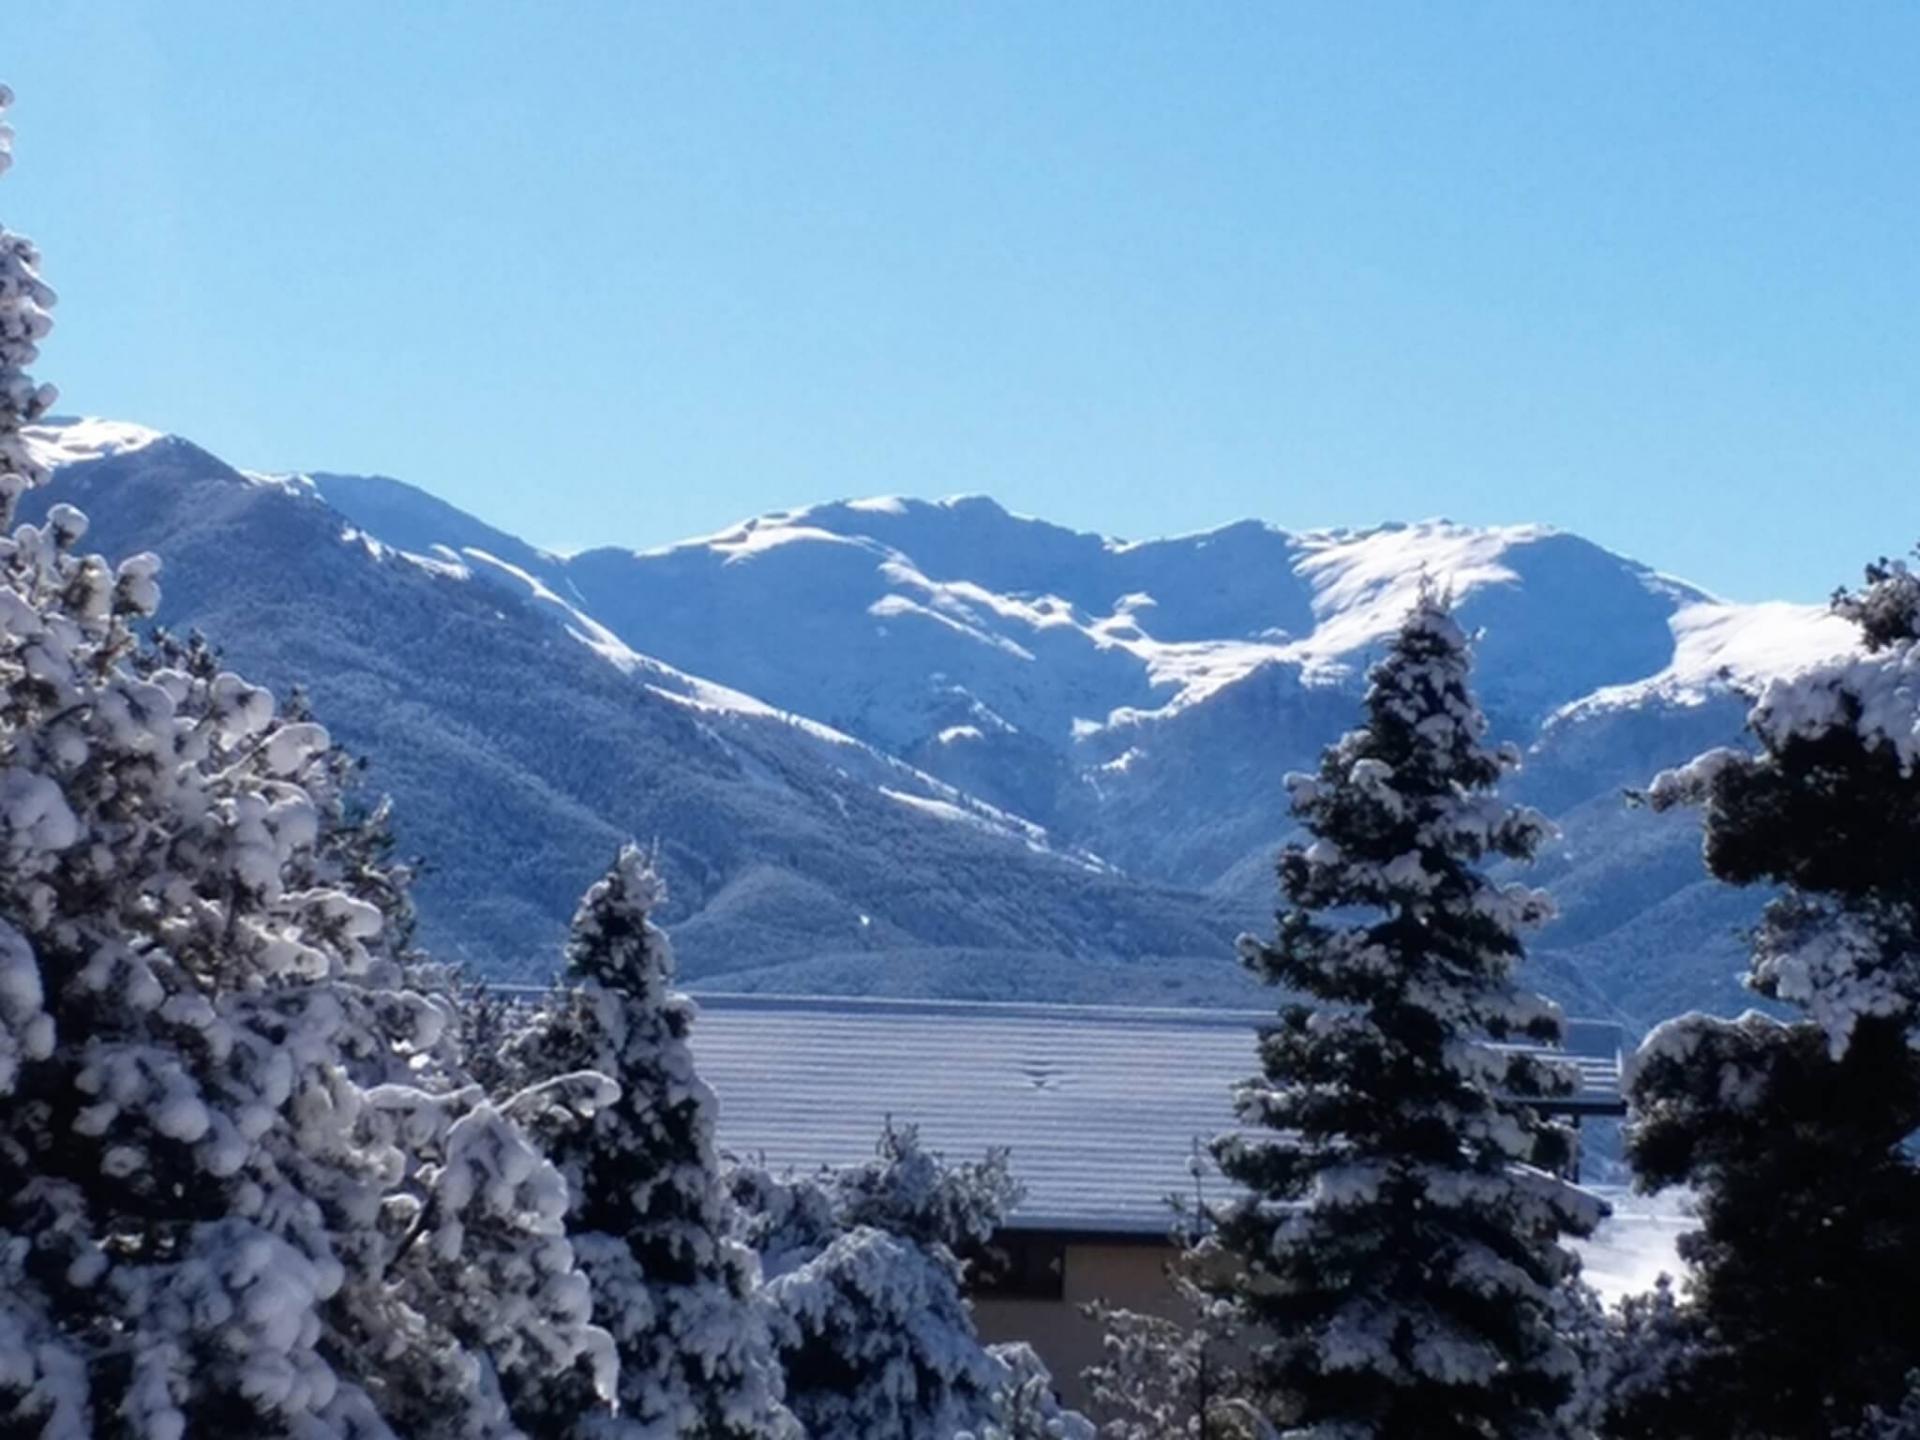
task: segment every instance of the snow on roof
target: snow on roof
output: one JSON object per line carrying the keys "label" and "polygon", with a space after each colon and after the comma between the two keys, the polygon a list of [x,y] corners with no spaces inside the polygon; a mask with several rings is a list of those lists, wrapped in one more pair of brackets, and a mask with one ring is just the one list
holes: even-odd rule
{"label": "snow on roof", "polygon": [[[929,1147],[955,1161],[978,1158],[991,1147],[1005,1146],[1026,1195],[1011,1221],[1016,1228],[1162,1236],[1170,1228],[1169,1196],[1191,1196],[1193,1146],[1233,1127],[1229,1089],[1257,1072],[1256,1033],[1272,1013],[1022,1004],[703,994],[692,1040],[701,1075],[721,1097],[718,1137],[723,1149],[801,1171],[867,1159],[887,1121],[917,1124]],[[1614,1026],[1573,1022],[1568,1040],[1594,1106],[1618,1104],[1618,1030]]]}

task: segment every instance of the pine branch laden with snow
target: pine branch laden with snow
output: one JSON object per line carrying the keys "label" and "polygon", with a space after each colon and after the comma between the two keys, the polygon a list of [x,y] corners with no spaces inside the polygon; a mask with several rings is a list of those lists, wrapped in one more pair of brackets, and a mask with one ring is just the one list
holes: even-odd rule
{"label": "pine branch laden with snow", "polygon": [[1274,1423],[1298,1438],[1547,1436],[1574,1383],[1577,1358],[1553,1321],[1558,1295],[1577,1278],[1578,1261],[1561,1240],[1591,1232],[1605,1207],[1557,1175],[1569,1153],[1568,1133],[1512,1097],[1562,1094],[1573,1085],[1567,1068],[1486,1043],[1514,1039],[1551,1043],[1562,1033],[1557,1008],[1516,983],[1523,933],[1553,913],[1542,892],[1489,879],[1485,863],[1529,859],[1550,830],[1539,814],[1501,803],[1494,787],[1518,757],[1486,745],[1486,722],[1469,689],[1470,647],[1443,601],[1426,591],[1370,677],[1366,724],[1327,750],[1318,775],[1288,778],[1295,810],[1313,838],[1285,848],[1278,867],[1286,904],[1274,942],[1242,941],[1243,958],[1259,977],[1296,995],[1261,1042],[1263,1075],[1240,1088],[1236,1105],[1247,1130],[1215,1143],[1220,1166],[1246,1193],[1216,1210],[1207,1281],[1241,1307],[1259,1334],[1251,1375]]}
{"label": "pine branch laden with snow", "polygon": [[1836,597],[1835,612],[1860,628],[1858,653],[1766,688],[1747,719],[1754,750],[1718,749],[1655,779],[1648,794],[1654,807],[1702,806],[1707,869],[1727,884],[1780,886],[1755,935],[1747,982],[1754,991],[1799,1013],[1791,1022],[1750,1014],[1732,1021],[1691,1014],[1661,1026],[1646,1039],[1629,1070],[1628,1156],[1645,1188],[1685,1184],[1694,1191],[1701,1227],[1680,1241],[1694,1274],[1669,1329],[1678,1337],[1661,1384],[1644,1384],[1614,1401],[1611,1429],[1620,1436],[1838,1434],[1874,1407],[1896,1413],[1920,1339],[1920,1172],[1906,1146],[1920,1126],[1920,691],[1920,584],[1903,563],[1870,566],[1863,589]]}
{"label": "pine branch laden with snow", "polygon": [[1025,1346],[993,1347],[982,1344],[964,1295],[964,1265],[956,1251],[977,1251],[1000,1226],[1019,1195],[1001,1152],[973,1165],[948,1165],[922,1147],[912,1127],[888,1127],[871,1162],[784,1180],[754,1166],[735,1166],[729,1183],[765,1272],[764,1301],[772,1321],[790,1407],[808,1434],[903,1440],[966,1436],[973,1440],[1092,1440],[1092,1425],[1059,1402],[1052,1380],[1038,1356]]}
{"label": "pine branch laden with snow", "polygon": [[[527,1339],[513,1294],[496,1297],[508,1317],[493,1336],[462,1336],[439,1289],[392,1273],[410,1243],[409,1215],[436,1216],[435,1242],[478,1271],[499,1270],[500,1238],[473,1227],[447,1241],[444,1173],[417,1135],[425,1116],[458,1103],[459,1079],[444,1048],[446,1009],[406,947],[406,873],[384,859],[383,817],[350,814],[345,763],[320,724],[220,666],[207,646],[138,636],[159,600],[153,556],[110,563],[82,549],[87,517],[56,504],[43,524],[8,524],[0,538],[0,1432],[26,1436],[120,1435],[158,1440],[208,1433],[449,1440],[519,1434],[490,1377],[512,1367]],[[41,478],[20,431],[52,398],[26,376],[53,297],[38,280],[32,246],[10,233],[0,239],[0,489],[7,507]],[[592,1329],[565,1313],[538,1316],[548,1365],[590,1349]],[[567,1264],[550,1224],[540,1229],[544,1283],[565,1288]],[[544,1160],[522,1152],[512,1172],[536,1189]],[[399,1089],[411,1097],[404,1116],[371,1097]]]}
{"label": "pine branch laden with snow", "polygon": [[614,1339],[619,1356],[618,1418],[595,1433],[713,1437],[787,1436],[797,1432],[780,1399],[779,1373],[757,1292],[756,1256],[735,1237],[735,1221],[714,1146],[715,1096],[697,1075],[689,1039],[695,1007],[673,989],[673,961],[667,938],[647,917],[665,893],[646,853],[629,845],[583,899],[572,926],[565,985],[514,1048],[514,1062],[524,1076],[536,1079],[580,1071],[604,1075],[613,1083],[610,1098],[583,1124],[549,1108],[548,1142],[572,1189],[568,1221],[592,1288],[593,1317]]}
{"label": "pine branch laden with snow", "polygon": [[[390,1119],[421,1159],[419,1199],[393,1207],[395,1217],[408,1219],[404,1237],[387,1270],[388,1279],[429,1301],[440,1324],[485,1363],[481,1384],[518,1426],[537,1436],[545,1433],[547,1396],[563,1387],[588,1404],[612,1402],[618,1365],[612,1338],[592,1322],[592,1294],[565,1226],[569,1198],[565,1179],[513,1118],[483,1098],[476,1086],[454,1095],[431,1095],[401,1084],[372,1089],[368,1106]],[[597,1076],[568,1077],[587,1113],[606,1098],[607,1081]]]}

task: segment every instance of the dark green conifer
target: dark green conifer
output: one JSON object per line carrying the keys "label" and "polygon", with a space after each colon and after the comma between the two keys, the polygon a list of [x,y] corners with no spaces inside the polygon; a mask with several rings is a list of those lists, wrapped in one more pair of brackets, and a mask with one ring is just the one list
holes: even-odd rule
{"label": "dark green conifer", "polygon": [[1558,1298],[1579,1267],[1561,1237],[1590,1231],[1604,1207],[1560,1177],[1570,1137],[1513,1096],[1555,1091],[1571,1083],[1564,1069],[1499,1042],[1556,1042],[1562,1027],[1556,1007],[1515,983],[1524,932],[1552,914],[1544,893],[1488,878],[1489,861],[1529,859],[1551,829],[1537,813],[1503,804],[1494,787],[1518,757],[1485,743],[1486,722],[1469,689],[1470,646],[1442,600],[1426,592],[1370,677],[1365,724],[1327,750],[1317,776],[1289,776],[1293,805],[1311,838],[1285,848],[1278,867],[1286,904],[1272,943],[1242,942],[1247,964],[1290,996],[1260,1048],[1264,1074],[1241,1089],[1238,1110],[1248,1130],[1215,1146],[1222,1169],[1248,1193],[1219,1212],[1216,1245],[1232,1261],[1215,1272],[1265,1339],[1254,1354],[1253,1375],[1271,1421],[1287,1434],[1323,1440],[1487,1440],[1549,1435],[1575,1381],[1576,1357],[1554,1322]]}

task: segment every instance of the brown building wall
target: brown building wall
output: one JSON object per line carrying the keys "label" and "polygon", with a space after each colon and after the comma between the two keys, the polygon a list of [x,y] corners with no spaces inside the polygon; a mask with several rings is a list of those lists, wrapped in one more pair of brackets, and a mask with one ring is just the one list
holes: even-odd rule
{"label": "brown building wall", "polygon": [[979,1331],[988,1342],[1024,1341],[1032,1345],[1050,1369],[1064,1399],[1075,1407],[1086,1404],[1087,1394],[1082,1372],[1101,1358],[1100,1329],[1083,1314],[1081,1307],[1096,1299],[1114,1307],[1177,1316],[1177,1300],[1165,1272],[1172,1250],[1166,1243],[1068,1243],[1064,1250],[1063,1295],[1058,1299],[1036,1299],[989,1295],[976,1296],[973,1305]]}

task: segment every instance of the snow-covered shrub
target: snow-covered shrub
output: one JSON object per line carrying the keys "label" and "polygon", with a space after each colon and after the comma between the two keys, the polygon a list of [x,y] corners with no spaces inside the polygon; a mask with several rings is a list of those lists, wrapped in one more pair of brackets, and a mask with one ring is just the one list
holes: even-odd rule
{"label": "snow-covered shrub", "polygon": [[1207,1295],[1177,1271],[1173,1278],[1183,1304],[1183,1319],[1094,1304],[1088,1313],[1102,1328],[1103,1359],[1086,1373],[1101,1435],[1111,1440],[1161,1440],[1188,1435],[1213,1440],[1254,1440],[1272,1431],[1249,1396],[1249,1387],[1241,1366],[1247,1341],[1240,1309],[1228,1299]]}
{"label": "snow-covered shrub", "polygon": [[1586,1436],[1618,1434],[1626,1417],[1660,1410],[1676,1437],[1712,1433],[1711,1416],[1681,1413],[1676,1379],[1699,1366],[1706,1337],[1694,1314],[1683,1305],[1672,1277],[1662,1274],[1649,1292],[1625,1297],[1616,1307],[1602,1312],[1600,1329],[1581,1327],[1579,1333],[1592,1336],[1587,1367],[1581,1386],[1568,1410],[1567,1433],[1579,1440]]}
{"label": "snow-covered shrub", "polygon": [[1487,1042],[1559,1039],[1558,1009],[1515,983],[1524,932],[1553,913],[1544,893],[1488,878],[1486,861],[1529,859],[1549,830],[1537,813],[1504,805],[1493,789],[1517,757],[1485,744],[1486,721],[1469,691],[1469,644],[1442,601],[1425,592],[1369,679],[1366,724],[1328,749],[1317,776],[1289,776],[1293,806],[1312,838],[1284,849],[1278,869],[1287,903],[1274,942],[1242,941],[1243,958],[1260,978],[1293,994],[1260,1044],[1264,1075],[1240,1088],[1236,1106],[1246,1129],[1215,1143],[1220,1167],[1245,1193],[1212,1211],[1217,1228],[1197,1277],[1240,1308],[1249,1326],[1251,1379],[1270,1420],[1291,1436],[1310,1437],[1545,1436],[1574,1388],[1578,1357],[1555,1325],[1556,1297],[1579,1270],[1562,1237],[1589,1233],[1605,1209],[1559,1176],[1570,1137],[1514,1096],[1559,1094],[1572,1083],[1564,1068]]}
{"label": "snow-covered shrub", "polygon": [[844,1226],[869,1226],[966,1259],[980,1252],[1002,1225],[1022,1194],[1004,1149],[990,1150],[980,1162],[949,1162],[924,1147],[915,1126],[889,1124],[884,1128],[872,1159],[830,1171],[831,1194]]}
{"label": "snow-covered shrub", "polygon": [[1061,1404],[1053,1376],[1038,1353],[1028,1344],[1015,1342],[990,1346],[989,1353],[1003,1368],[994,1420],[975,1440],[1094,1440],[1096,1429],[1085,1417]]}
{"label": "snow-covered shrub", "polygon": [[974,1332],[956,1274],[945,1257],[904,1238],[865,1225],[835,1236],[825,1248],[768,1282],[792,1406],[811,1435],[931,1438],[975,1431],[993,1422],[996,1385],[1005,1378]]}
{"label": "snow-covered shrub", "polygon": [[964,1292],[965,1265],[957,1253],[980,1251],[1019,1196],[1001,1151],[976,1164],[949,1166],[923,1147],[913,1128],[888,1126],[871,1161],[806,1177],[780,1178],[756,1166],[735,1166],[731,1182],[748,1237],[759,1251],[766,1276],[764,1292],[785,1374],[787,1401],[809,1435],[886,1440],[926,1440],[963,1435],[979,1440],[1090,1440],[1092,1429],[1082,1417],[1060,1406],[1042,1361],[1026,1346],[986,1347],[979,1338]]}

